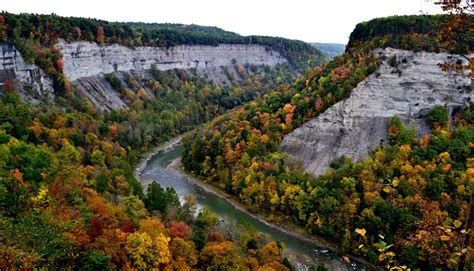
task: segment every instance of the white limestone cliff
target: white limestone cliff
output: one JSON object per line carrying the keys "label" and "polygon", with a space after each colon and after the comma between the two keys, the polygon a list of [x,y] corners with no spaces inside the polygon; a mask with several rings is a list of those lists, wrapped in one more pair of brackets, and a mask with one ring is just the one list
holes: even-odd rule
{"label": "white limestone cliff", "polygon": [[39,102],[39,101],[51,98],[53,94],[53,84],[51,79],[36,65],[26,63],[21,54],[14,46],[7,44],[0,44],[0,85],[2,85],[9,80],[15,83],[20,91],[20,95],[25,99],[35,103]]}
{"label": "white limestone cliff", "polygon": [[64,71],[68,78],[73,81],[82,78],[119,71],[144,70],[149,70],[153,64],[159,70],[182,69],[210,70],[227,66],[233,66],[233,63],[274,66],[278,64],[289,62],[277,52],[262,45],[228,44],[221,44],[217,46],[189,45],[182,45],[168,48],[156,47],[143,47],[131,48],[115,44],[101,46],[95,43],[87,42],[76,42],[68,43],[62,40],[58,44],[63,56],[64,64]]}
{"label": "white limestone cliff", "polygon": [[[416,128],[418,136],[429,131],[424,118],[434,106],[439,105],[446,106],[452,111],[473,100],[474,96],[470,80],[463,76],[444,72],[437,66],[452,55],[397,50],[389,48],[377,51],[385,60],[376,72],[360,83],[345,100],[339,102],[314,119],[308,122],[285,137],[281,144],[281,149],[295,156],[301,160],[304,170],[313,175],[319,175],[325,172],[329,167],[330,162],[342,156],[348,156],[358,161],[369,156],[372,150],[387,139],[387,130],[390,120],[394,116],[398,116],[404,124]],[[399,62],[396,67],[392,67],[388,64],[389,60],[394,54]]]}

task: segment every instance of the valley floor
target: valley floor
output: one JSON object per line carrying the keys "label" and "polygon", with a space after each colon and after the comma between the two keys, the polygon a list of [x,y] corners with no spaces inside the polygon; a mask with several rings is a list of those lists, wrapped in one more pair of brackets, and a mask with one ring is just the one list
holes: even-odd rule
{"label": "valley floor", "polygon": [[[183,168],[180,157],[171,161],[171,163],[166,167],[175,171],[181,175],[186,181],[202,190],[206,193],[213,195],[229,203],[234,209],[251,217],[261,223],[269,227],[294,238],[303,243],[306,243],[319,248],[322,250],[328,250],[341,255],[341,250],[338,245],[330,242],[320,237],[306,233],[304,229],[300,226],[290,222],[284,224],[280,223],[271,222],[267,220],[264,213],[255,213],[251,212],[234,196],[229,194],[213,185],[204,182],[186,172]],[[157,155],[170,151],[180,145],[184,135],[180,135],[159,146],[145,156],[136,168],[136,177],[146,189],[147,183],[140,178],[148,163],[152,159]],[[382,268],[367,261],[362,258],[351,255],[344,255],[351,261],[370,270],[382,270]]]}

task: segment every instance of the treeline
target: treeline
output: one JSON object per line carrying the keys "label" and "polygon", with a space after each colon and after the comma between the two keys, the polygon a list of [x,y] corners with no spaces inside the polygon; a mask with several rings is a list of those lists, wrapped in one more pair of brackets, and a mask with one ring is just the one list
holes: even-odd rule
{"label": "treeline", "polygon": [[419,48],[437,50],[436,39],[415,33],[387,38],[386,36],[358,43],[343,55],[309,73],[290,87],[283,87],[216,119],[199,131],[185,140],[185,149],[182,161],[186,169],[200,178],[219,187],[236,196],[251,210],[258,212],[267,211],[267,216],[277,222],[291,220],[304,226],[309,232],[320,234],[339,243],[344,251],[364,256],[376,263],[400,270],[409,267],[429,270],[437,267],[453,268],[464,253],[472,263],[473,250],[462,250],[460,242],[467,232],[464,228],[470,192],[472,188],[474,128],[471,109],[456,115],[455,130],[450,130],[445,109],[437,108],[428,118],[434,134],[417,141],[414,131],[408,130],[397,119],[393,120],[389,133],[391,146],[381,147],[366,161],[357,164],[343,158],[332,163],[333,169],[319,178],[312,178],[300,171],[297,163],[285,154],[277,151],[283,136],[347,96],[356,85],[377,69],[381,60],[372,55],[371,51],[376,47]]}
{"label": "treeline", "polygon": [[448,51],[452,53],[463,54],[469,53],[474,46],[474,37],[472,29],[474,26],[474,18],[471,14],[471,20],[467,20],[468,24],[461,28],[462,30],[450,34],[453,41],[448,47],[442,45],[440,41],[446,33],[440,33],[439,29],[447,22],[450,17],[449,15],[426,15],[422,16],[413,15],[409,16],[394,16],[383,18],[378,18],[365,22],[357,24],[351,35],[347,48],[353,48],[359,46],[359,43],[363,43],[368,41],[380,43],[377,46],[389,46],[403,49],[421,51],[421,50],[430,51]]}
{"label": "treeline", "polygon": [[[207,45],[216,46],[223,43],[230,44],[257,44],[266,46],[279,52],[286,57],[292,66],[301,72],[322,61],[322,54],[310,45],[300,41],[274,37],[252,36],[245,37],[213,27],[176,25],[167,24],[124,23],[110,22],[94,19],[70,17],[61,17],[56,15],[14,14],[4,12],[0,13],[0,42],[13,42],[30,63],[36,63],[49,74],[55,74],[53,70],[47,71],[52,68],[57,69],[56,73],[61,73],[61,69],[56,63],[61,57],[60,53],[53,48],[60,38],[70,41],[84,40],[101,44],[116,43],[130,47],[145,46],[168,47],[179,45]],[[42,54],[52,55],[48,57],[54,63],[47,65],[44,61]],[[308,65],[308,60],[314,62]]]}

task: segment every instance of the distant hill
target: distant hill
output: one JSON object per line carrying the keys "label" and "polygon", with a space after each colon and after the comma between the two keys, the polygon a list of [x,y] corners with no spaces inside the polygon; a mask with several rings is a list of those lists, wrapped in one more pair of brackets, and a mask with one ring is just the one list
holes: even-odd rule
{"label": "distant hill", "polygon": [[344,53],[346,47],[344,44],[330,43],[311,43],[314,47],[321,51],[327,56],[328,60],[330,60]]}

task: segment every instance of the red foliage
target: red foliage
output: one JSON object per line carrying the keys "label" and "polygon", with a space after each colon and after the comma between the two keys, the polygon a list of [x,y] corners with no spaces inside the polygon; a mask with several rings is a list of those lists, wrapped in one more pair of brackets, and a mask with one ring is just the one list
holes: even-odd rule
{"label": "red foliage", "polygon": [[169,232],[172,237],[179,237],[183,239],[189,239],[191,232],[189,228],[185,223],[181,221],[181,222],[172,221],[171,223],[171,227],[169,228]]}
{"label": "red foliage", "polygon": [[12,80],[6,80],[3,84],[3,89],[8,93],[9,93],[13,92],[15,88],[14,83]]}
{"label": "red foliage", "polygon": [[320,98],[319,97],[316,103],[316,110],[318,111],[323,107],[324,103],[322,99]]}
{"label": "red foliage", "polygon": [[93,216],[90,220],[89,222],[90,226],[89,231],[89,235],[95,238],[96,237],[100,236],[102,234],[105,227],[105,225],[104,220],[97,216]]}
{"label": "red foliage", "polygon": [[63,71],[64,63],[62,58],[59,58],[57,61],[57,69],[62,72]]}
{"label": "red foliage", "polygon": [[122,231],[126,233],[134,233],[136,230],[135,225],[129,220],[125,220],[127,221],[124,221],[121,227],[121,231]]}
{"label": "red foliage", "polygon": [[109,128],[109,132],[111,137],[116,137],[118,132],[118,129],[117,125],[110,125]]}

